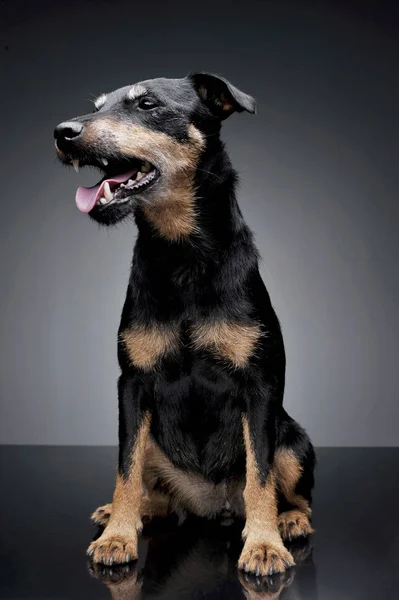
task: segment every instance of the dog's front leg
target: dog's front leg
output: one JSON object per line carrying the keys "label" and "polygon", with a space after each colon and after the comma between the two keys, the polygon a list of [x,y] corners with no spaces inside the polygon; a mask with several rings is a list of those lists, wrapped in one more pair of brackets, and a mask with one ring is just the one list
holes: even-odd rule
{"label": "dog's front leg", "polygon": [[110,520],[106,528],[100,537],[91,544],[87,552],[94,562],[108,565],[126,563],[137,558],[138,533],[142,526],[140,514],[142,491],[142,478],[145,450],[150,428],[151,418],[150,412],[144,401],[144,394],[140,383],[128,376],[122,375],[119,382],[119,462]]}
{"label": "dog's front leg", "polygon": [[[246,523],[243,533],[245,543],[238,564],[239,568],[259,576],[268,576],[274,573],[281,573],[294,564],[294,559],[284,546],[278,528],[278,514],[276,484],[270,457],[274,453],[269,451],[275,440],[267,438],[266,428],[262,426],[262,421],[265,416],[257,411],[250,411],[249,415],[245,413],[242,418],[246,457],[246,483],[244,491],[244,496],[246,516]],[[269,428],[272,437],[273,428]]]}

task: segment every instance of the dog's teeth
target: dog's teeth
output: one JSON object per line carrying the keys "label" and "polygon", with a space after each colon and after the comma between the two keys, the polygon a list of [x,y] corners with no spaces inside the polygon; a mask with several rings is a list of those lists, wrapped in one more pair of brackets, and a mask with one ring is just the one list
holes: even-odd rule
{"label": "dog's teeth", "polygon": [[79,172],[79,160],[72,160],[72,163],[74,168],[77,173]]}
{"label": "dog's teeth", "polygon": [[151,169],[151,165],[148,161],[144,161],[143,166],[142,164],[141,171],[144,173],[148,173]]}
{"label": "dog's teeth", "polygon": [[125,184],[123,183],[121,183],[120,186],[121,188],[125,188]]}
{"label": "dog's teeth", "polygon": [[108,165],[108,160],[105,158],[101,158],[101,161],[105,167],[106,166]]}
{"label": "dog's teeth", "polygon": [[104,197],[108,200],[112,200],[113,196],[108,182],[106,181],[104,184],[103,189]]}
{"label": "dog's teeth", "polygon": [[127,185],[133,185],[134,183],[135,182],[131,179],[129,179],[127,183]]}
{"label": "dog's teeth", "polygon": [[108,201],[105,199],[107,198],[101,197],[100,196],[99,203],[103,205],[107,203]]}
{"label": "dog's teeth", "polygon": [[144,175],[143,173],[139,171],[136,176],[136,181],[139,181]]}

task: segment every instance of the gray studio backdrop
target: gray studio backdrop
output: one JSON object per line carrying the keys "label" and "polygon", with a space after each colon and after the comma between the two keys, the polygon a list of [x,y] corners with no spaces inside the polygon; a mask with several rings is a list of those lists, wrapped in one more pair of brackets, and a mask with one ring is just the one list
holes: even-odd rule
{"label": "gray studio backdrop", "polygon": [[76,174],[56,163],[51,132],[58,121],[90,111],[90,99],[101,93],[144,78],[159,76],[181,77],[191,70],[206,70],[222,74],[258,100],[258,116],[235,115],[224,125],[224,137],[241,178],[240,203],[263,256],[262,272],[283,326],[288,360],[286,407],[304,425],[317,445],[395,445],[399,443],[397,390],[399,337],[397,302],[399,290],[398,257],[398,40],[388,18],[373,23],[366,10],[361,15],[343,2],[155,2],[86,2],[6,2],[1,4],[1,174],[1,363],[0,443],[32,444],[115,444],[117,440],[117,381],[116,334],[136,232],[129,223],[111,231],[100,229],[74,207],[75,187],[96,182],[95,173]]}

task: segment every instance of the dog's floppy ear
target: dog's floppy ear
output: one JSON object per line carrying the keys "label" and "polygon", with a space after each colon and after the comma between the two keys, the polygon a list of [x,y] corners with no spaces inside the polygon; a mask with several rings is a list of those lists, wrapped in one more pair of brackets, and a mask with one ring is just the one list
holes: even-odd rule
{"label": "dog's floppy ear", "polygon": [[234,112],[239,112],[246,111],[252,114],[256,112],[256,102],[252,97],[239,90],[224,78],[212,74],[204,73],[190,73],[189,78],[192,82],[197,93],[213,114],[221,119],[225,119]]}

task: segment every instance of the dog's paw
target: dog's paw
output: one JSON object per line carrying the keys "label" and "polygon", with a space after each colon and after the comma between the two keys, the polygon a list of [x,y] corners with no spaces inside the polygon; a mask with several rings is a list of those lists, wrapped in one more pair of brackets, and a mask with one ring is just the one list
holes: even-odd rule
{"label": "dog's paw", "polygon": [[307,516],[301,510],[291,510],[286,512],[281,513],[278,518],[278,525],[281,537],[282,537],[283,541],[291,541],[296,538],[301,537],[306,537],[314,532]]}
{"label": "dog's paw", "polygon": [[108,504],[101,506],[94,511],[90,517],[93,523],[98,526],[104,528],[108,525],[112,511],[112,504]]}
{"label": "dog's paw", "polygon": [[271,576],[277,573],[282,573],[287,569],[294,566],[295,562],[291,554],[283,545],[272,544],[266,541],[265,542],[255,541],[251,542],[249,537],[245,544],[238,562],[238,567],[245,572],[254,574],[257,577]]}
{"label": "dog's paw", "polygon": [[91,576],[105,584],[111,592],[111,596],[113,600],[138,600],[141,596],[141,590],[143,581],[139,574],[137,563],[113,566],[112,568],[107,566],[90,562],[88,565],[88,569]]}
{"label": "dog's paw", "polygon": [[238,577],[246,600],[278,600],[282,591],[291,585],[294,579],[295,573],[293,569],[288,570],[283,573],[279,573],[273,576],[265,577],[262,578],[240,571]]}
{"label": "dog's paw", "polygon": [[105,585],[117,585],[129,581],[133,586],[139,582],[141,583],[141,579],[139,579],[138,568],[137,562],[120,565],[116,565],[111,568],[111,567],[89,561],[87,566],[89,572],[92,577],[103,582]]}
{"label": "dog's paw", "polygon": [[313,548],[312,539],[312,535],[307,537],[301,537],[288,544],[288,548],[294,558],[296,565],[298,566],[307,561],[308,558],[311,557]]}
{"label": "dog's paw", "polygon": [[94,563],[99,563],[110,566],[120,564],[130,563],[138,558],[137,548],[138,542],[137,537],[134,533],[127,535],[109,534],[105,531],[101,537],[91,543],[86,553]]}

